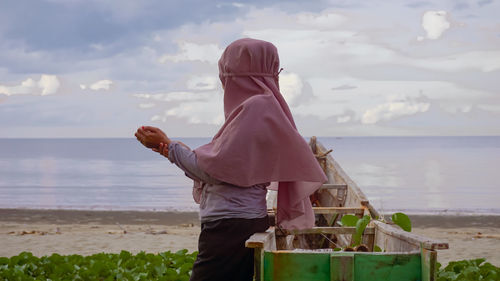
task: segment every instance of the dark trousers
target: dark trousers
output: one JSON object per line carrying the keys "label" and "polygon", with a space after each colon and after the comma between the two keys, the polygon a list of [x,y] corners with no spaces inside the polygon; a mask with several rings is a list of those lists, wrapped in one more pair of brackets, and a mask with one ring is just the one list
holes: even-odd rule
{"label": "dark trousers", "polygon": [[253,278],[253,268],[254,262],[253,249],[245,248],[245,242],[253,233],[266,231],[269,226],[268,217],[255,219],[223,219],[201,224],[201,230],[198,247],[199,253],[194,264],[190,281],[251,281]]}

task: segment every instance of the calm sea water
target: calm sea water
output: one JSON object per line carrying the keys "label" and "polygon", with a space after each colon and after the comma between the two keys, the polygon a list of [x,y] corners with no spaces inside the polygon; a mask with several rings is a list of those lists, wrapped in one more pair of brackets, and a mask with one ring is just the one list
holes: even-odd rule
{"label": "calm sea water", "polygon": [[[133,139],[0,139],[0,208],[45,208],[119,210],[163,210],[196,211],[198,206],[192,202],[190,180],[164,157],[145,149]],[[500,160],[500,137],[345,137],[341,138],[318,138],[325,146],[334,150],[332,154],[344,169],[366,194],[375,207],[383,212],[398,210],[419,213],[451,212],[500,214],[500,183],[498,179]],[[209,138],[186,138],[180,140],[193,147],[206,143]]]}

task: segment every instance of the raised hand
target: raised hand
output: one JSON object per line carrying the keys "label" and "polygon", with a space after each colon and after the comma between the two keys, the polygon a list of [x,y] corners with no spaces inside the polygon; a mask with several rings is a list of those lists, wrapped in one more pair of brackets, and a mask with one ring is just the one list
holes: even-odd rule
{"label": "raised hand", "polygon": [[166,144],[167,148],[171,141],[163,131],[158,128],[148,126],[144,126],[137,129],[135,136],[139,142],[141,142],[145,147],[153,149],[159,150],[160,143]]}
{"label": "raised hand", "polygon": [[164,156],[168,158],[168,154],[169,152],[168,147],[169,145],[162,143],[161,142],[158,149],[154,148],[152,150],[159,153]]}

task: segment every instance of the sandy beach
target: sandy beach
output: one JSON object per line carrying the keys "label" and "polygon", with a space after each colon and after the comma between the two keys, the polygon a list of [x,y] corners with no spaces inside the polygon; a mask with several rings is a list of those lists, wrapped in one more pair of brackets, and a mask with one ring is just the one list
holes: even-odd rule
{"label": "sandy beach", "polygon": [[[197,250],[197,241],[200,229],[197,213],[155,212],[120,211],[39,210],[15,209],[0,209],[0,256],[5,257],[16,255],[23,251],[28,251],[38,256],[49,255],[53,253],[88,255],[101,252],[117,253],[124,250],[136,253],[142,251],[154,253],[187,249],[191,252]],[[448,242],[451,249],[438,251],[438,261],[445,265],[451,260],[478,258],[483,257],[496,266],[500,266],[500,217],[496,216],[411,216],[415,228],[412,232]]]}

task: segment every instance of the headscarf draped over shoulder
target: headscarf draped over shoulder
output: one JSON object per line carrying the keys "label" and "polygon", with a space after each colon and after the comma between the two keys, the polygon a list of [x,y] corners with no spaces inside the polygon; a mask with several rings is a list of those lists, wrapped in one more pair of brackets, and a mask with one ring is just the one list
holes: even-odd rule
{"label": "headscarf draped over shoulder", "polygon": [[279,90],[278,78],[279,72],[279,59],[276,47],[269,42],[246,38],[231,43],[224,51],[219,61],[219,76],[224,88],[224,106],[225,122],[211,142],[196,149],[198,165],[207,173],[216,179],[239,186],[245,187],[268,182],[278,185],[277,224],[284,228],[291,229],[311,228],[314,224],[314,216],[309,198],[309,195],[319,188],[327,179],[308,145],[297,130],[290,110]]}

